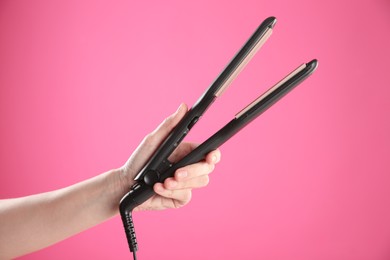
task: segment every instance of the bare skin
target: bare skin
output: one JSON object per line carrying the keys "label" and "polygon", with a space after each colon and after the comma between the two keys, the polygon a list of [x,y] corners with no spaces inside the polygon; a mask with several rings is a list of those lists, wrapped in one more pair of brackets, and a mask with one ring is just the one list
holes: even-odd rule
{"label": "bare skin", "polygon": [[[151,133],[147,135],[125,164],[119,168],[111,170],[84,181],[65,188],[49,192],[18,198],[0,200],[0,259],[11,259],[44,248],[96,225],[118,214],[118,207],[120,199],[129,191],[129,187],[134,183],[133,179],[153,153],[158,146],[186,113],[188,109],[183,103],[176,112],[170,116]],[[160,210],[170,208],[178,208],[187,204],[191,199],[192,189],[206,186],[209,181],[209,174],[214,170],[215,164],[219,162],[221,154],[218,149],[209,153],[204,161],[181,168],[176,171],[174,177],[166,179],[164,183],[158,183],[154,185],[155,196],[139,206],[134,210]],[[182,143],[169,159],[176,162],[195,148],[196,144]]]}

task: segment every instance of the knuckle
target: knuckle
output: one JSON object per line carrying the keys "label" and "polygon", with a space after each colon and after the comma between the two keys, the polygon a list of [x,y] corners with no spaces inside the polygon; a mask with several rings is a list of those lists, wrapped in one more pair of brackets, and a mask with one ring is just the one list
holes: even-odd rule
{"label": "knuckle", "polygon": [[144,140],[144,144],[148,146],[152,146],[153,145],[157,142],[156,135],[155,136],[154,132],[152,132],[145,136]]}
{"label": "knuckle", "polygon": [[173,123],[173,118],[174,117],[170,116],[166,118],[165,118],[162,123],[162,127],[164,127],[169,128]]}

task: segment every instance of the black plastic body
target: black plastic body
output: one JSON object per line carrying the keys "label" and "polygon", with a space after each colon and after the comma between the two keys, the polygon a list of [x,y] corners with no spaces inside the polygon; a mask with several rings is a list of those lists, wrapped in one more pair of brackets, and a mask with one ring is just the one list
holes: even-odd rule
{"label": "black plastic body", "polygon": [[232,120],[217,132],[205,141],[194,150],[178,162],[165,172],[161,176],[162,181],[169,177],[173,176],[174,172],[181,167],[201,161],[208,153],[216,149],[264,112],[276,102],[279,100],[310,75],[317,68],[317,60],[313,60],[308,63],[304,69],[273,91],[248,111],[239,117]]}
{"label": "black plastic body", "polygon": [[[272,28],[275,24],[276,20],[274,17],[269,17],[261,24],[232,60],[198,100],[187,113],[163,143],[157,150],[149,161],[135,178],[136,181],[144,180],[148,185],[152,185],[157,181],[159,174],[163,172],[171,166],[171,164],[168,160],[168,157],[183,139],[216,98],[216,94],[220,89],[236,70],[240,64],[249,54],[254,47],[260,40],[263,36],[268,28]],[[148,175],[146,179],[143,178]]]}
{"label": "black plastic body", "polygon": [[210,86],[206,90],[203,94],[187,113],[156,151],[151,158],[135,178],[138,184],[131,188],[130,192],[123,197],[120,203],[120,210],[130,210],[147,200],[153,193],[152,187],[157,182],[161,182],[166,178],[162,178],[163,174],[172,167],[172,163],[167,159],[201,117],[208,108],[217,98],[216,94],[220,89],[238,68],[244,59],[249,55],[268,29],[273,28],[276,22],[276,18],[270,17],[261,23],[261,24],[240,50]]}
{"label": "black plastic body", "polygon": [[317,68],[317,61],[315,60],[301,66],[296,74],[292,73],[292,76],[281,82],[273,88],[262,98],[255,101],[246,109],[213,135],[182,159],[174,164],[169,161],[168,158],[217,97],[221,95],[228,85],[241,70],[252,56],[258,49],[264,41],[259,41],[264,37],[265,40],[270,34],[269,29],[272,29],[276,22],[275,17],[269,17],[263,22],[217,78],[206,90],[203,94],[168,136],[155,152],[135,178],[135,184],[131,187],[129,192],[121,199],[119,208],[126,234],[130,250],[135,253],[138,249],[131,212],[134,208],[147,200],[154,195],[153,186],[156,182],[162,182],[167,178],[173,176],[176,170],[187,165],[195,163],[203,160],[206,154],[219,147],[266,110],[311,74]]}
{"label": "black plastic body", "polygon": [[[201,161],[207,153],[219,147],[252,121],[260,115],[289,92],[310,75],[317,68],[317,60],[313,60],[306,64],[306,67],[270,93],[258,103],[239,117],[233,119],[217,132],[205,141],[194,150],[178,162],[168,168],[164,171],[160,173],[157,181],[162,182],[167,178],[173,176],[176,170],[187,165]],[[120,205],[123,210],[131,208],[131,209],[144,202],[154,194],[152,187],[143,181],[139,181],[133,186],[131,190],[122,200]]]}

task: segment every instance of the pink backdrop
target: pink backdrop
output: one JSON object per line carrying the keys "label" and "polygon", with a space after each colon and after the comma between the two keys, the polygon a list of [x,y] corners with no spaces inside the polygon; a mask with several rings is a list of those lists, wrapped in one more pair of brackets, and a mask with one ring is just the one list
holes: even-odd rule
{"label": "pink backdrop", "polygon": [[[316,57],[320,67],[314,75],[223,147],[223,159],[212,176],[208,188],[194,191],[193,203],[180,210],[136,213],[135,218],[142,259],[390,259],[390,253],[390,115],[389,65],[390,53],[390,2],[386,0],[334,1],[285,0],[259,1],[148,1],[10,1],[2,0],[0,4],[0,107],[1,129],[0,198],[22,196],[61,188],[123,164],[142,138],[183,102],[192,105],[263,19],[274,15],[279,19],[273,35],[231,87],[215,104],[193,130],[187,140],[201,141],[229,120],[245,105],[298,65]],[[103,224],[44,250],[25,256],[20,259],[130,259],[119,216]]]}

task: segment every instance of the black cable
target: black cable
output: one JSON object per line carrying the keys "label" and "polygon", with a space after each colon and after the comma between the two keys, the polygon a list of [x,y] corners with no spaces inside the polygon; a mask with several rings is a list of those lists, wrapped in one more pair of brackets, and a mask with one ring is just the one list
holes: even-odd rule
{"label": "black cable", "polygon": [[130,251],[133,252],[133,259],[135,260],[137,259],[136,254],[137,249],[138,251],[138,246],[137,242],[136,237],[133,220],[132,217],[132,212],[130,211],[123,211],[125,212],[121,212],[121,216],[125,231],[129,247]]}

